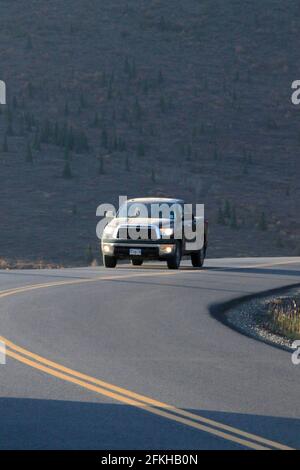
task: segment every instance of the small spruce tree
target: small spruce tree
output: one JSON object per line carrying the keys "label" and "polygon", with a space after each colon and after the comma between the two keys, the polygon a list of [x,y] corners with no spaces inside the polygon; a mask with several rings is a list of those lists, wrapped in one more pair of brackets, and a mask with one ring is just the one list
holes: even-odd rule
{"label": "small spruce tree", "polygon": [[3,143],[2,147],[2,151],[5,153],[9,152],[8,151],[8,143],[7,134],[5,134]]}
{"label": "small spruce tree", "polygon": [[28,50],[32,50],[33,46],[31,36],[29,35],[27,36],[26,49]]}
{"label": "small spruce tree", "polygon": [[260,214],[259,223],[258,221],[258,226],[260,230],[265,231],[267,230],[267,224],[265,212],[264,211]]}
{"label": "small spruce tree", "polygon": [[103,175],[105,173],[104,166],[104,159],[102,155],[99,158],[99,164],[98,173],[99,175]]}
{"label": "small spruce tree", "polygon": [[158,73],[158,84],[162,84],[164,82],[164,78],[161,68]]}
{"label": "small spruce tree", "polygon": [[137,147],[137,154],[140,158],[141,157],[145,156],[145,147],[143,143],[141,142],[140,142]]}
{"label": "small spruce tree", "polygon": [[94,256],[92,248],[90,244],[89,244],[86,249],[85,255],[86,261],[88,265],[91,265],[94,260]]}
{"label": "small spruce tree", "polygon": [[236,212],[236,211],[235,207],[233,207],[231,212],[230,227],[233,229],[237,229],[238,227]]}
{"label": "small spruce tree", "polygon": [[65,161],[64,168],[63,167],[62,177],[65,179],[71,179],[72,177],[72,173],[70,163],[67,159],[67,161]]}
{"label": "small spruce tree", "polygon": [[33,158],[32,151],[30,143],[28,143],[27,146],[26,158],[26,162],[31,163],[33,162]]}
{"label": "small spruce tree", "polygon": [[130,170],[130,163],[129,156],[126,156],[125,165],[125,169],[128,173]]}
{"label": "small spruce tree", "polygon": [[151,179],[152,183],[156,183],[156,174],[154,168],[152,168],[151,173]]}
{"label": "small spruce tree", "polygon": [[106,148],[107,150],[108,144],[108,136],[106,130],[107,129],[103,129],[102,131],[101,138],[101,143],[102,147]]}
{"label": "small spruce tree", "polygon": [[230,218],[231,216],[231,208],[230,203],[227,199],[225,202],[224,209],[224,214],[225,218]]}
{"label": "small spruce tree", "polygon": [[218,212],[217,223],[221,225],[225,225],[226,224],[224,214],[222,208],[223,207],[219,207]]}

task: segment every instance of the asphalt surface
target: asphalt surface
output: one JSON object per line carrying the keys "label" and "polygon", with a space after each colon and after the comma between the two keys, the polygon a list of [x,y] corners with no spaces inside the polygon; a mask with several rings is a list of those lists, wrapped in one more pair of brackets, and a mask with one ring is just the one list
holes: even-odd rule
{"label": "asphalt surface", "polygon": [[[300,258],[209,259],[202,270],[192,269],[186,261],[179,271],[168,271],[164,264],[147,264],[143,267],[121,266],[116,269],[86,268],[55,270],[0,271],[0,335],[5,339],[7,348],[7,363],[0,366],[0,449],[240,449],[258,446],[276,448],[277,443],[300,449],[300,366],[292,365],[290,353],[251,339],[229,328],[210,315],[210,306],[250,294],[300,282]],[[274,444],[263,442],[259,438],[271,440]],[[163,404],[152,403],[151,398]]]}

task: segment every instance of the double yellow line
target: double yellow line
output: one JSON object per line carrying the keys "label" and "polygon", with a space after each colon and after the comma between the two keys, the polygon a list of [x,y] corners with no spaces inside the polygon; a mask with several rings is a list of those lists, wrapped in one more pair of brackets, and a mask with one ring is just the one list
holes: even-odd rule
{"label": "double yellow line", "polygon": [[[258,450],[269,450],[273,449],[286,450],[292,450],[287,446],[279,443],[256,435],[185,410],[167,404],[145,396],[111,384],[63,366],[27,350],[15,344],[4,337],[0,336],[0,340],[6,345],[6,354],[10,357],[24,364],[47,374],[82,387],[86,389],[125,404],[136,407],[140,409],[162,417],[235,443],[248,448]],[[98,281],[126,279],[128,278],[146,276],[153,276],[153,273],[138,273],[99,277],[84,279],[77,279],[25,286],[0,292],[0,298],[6,297],[33,290],[45,288],[79,284]],[[162,275],[174,275],[177,273],[164,272],[160,273],[155,273],[155,276]]]}

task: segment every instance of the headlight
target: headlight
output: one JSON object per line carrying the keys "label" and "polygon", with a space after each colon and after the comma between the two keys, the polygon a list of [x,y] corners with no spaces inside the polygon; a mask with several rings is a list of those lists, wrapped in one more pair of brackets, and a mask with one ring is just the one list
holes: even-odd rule
{"label": "headlight", "polygon": [[167,254],[167,255],[172,253],[174,250],[175,245],[160,245],[159,250],[159,254],[162,256]]}
{"label": "headlight", "polygon": [[161,229],[160,227],[160,232],[162,236],[170,237],[174,232],[173,228],[167,227],[162,227]]}
{"label": "headlight", "polygon": [[102,247],[102,250],[104,254],[109,255],[113,255],[114,253],[114,248],[113,244],[105,243],[104,243]]}

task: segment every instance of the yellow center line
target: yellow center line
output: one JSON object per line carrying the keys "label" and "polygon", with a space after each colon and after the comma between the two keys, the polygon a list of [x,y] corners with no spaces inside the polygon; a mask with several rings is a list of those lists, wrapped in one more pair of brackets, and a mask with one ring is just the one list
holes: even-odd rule
{"label": "yellow center line", "polygon": [[46,288],[53,287],[57,287],[67,285],[71,285],[87,283],[92,283],[100,281],[119,280],[137,277],[144,277],[177,275],[183,271],[175,271],[173,272],[148,272],[146,273],[142,272],[138,273],[138,272],[127,274],[122,275],[102,276],[95,277],[91,278],[71,279],[72,280],[58,281],[29,285],[0,291],[0,298],[28,291]]}
{"label": "yellow center line", "polygon": [[20,362],[60,379],[73,383],[94,392],[128,405],[133,406],[151,413],[171,420],[205,432],[236,443],[249,448],[257,450],[270,450],[270,449],[254,442],[249,441],[213,428],[197,422],[187,419],[182,416],[170,413],[166,410],[156,408],[146,404],[109,391],[82,380],[77,379],[68,375],[37,363],[26,358],[12,351],[8,350],[7,349],[6,354]]}
{"label": "yellow center line", "polygon": [[[282,444],[207,418],[130,391],[68,368],[42,357],[23,348],[0,336],[0,340],[7,346],[6,354],[16,360],[50,375],[75,384],[105,396],[138,408],[206,432],[253,449],[268,449],[272,447],[276,449],[287,450],[292,448]],[[168,272],[157,273],[136,273],[113,276],[105,276],[83,279],[79,279],[40,284],[31,285],[0,292],[0,297],[5,297],[37,289],[52,287],[78,284],[99,281],[124,279],[145,276],[175,275],[181,271],[172,273]],[[265,448],[262,444],[269,446]]]}
{"label": "yellow center line", "polygon": [[300,259],[296,260],[284,261],[278,261],[267,263],[253,265],[239,266],[241,268],[247,269],[251,268],[268,267],[278,266],[282,265],[299,264],[300,267]]}
{"label": "yellow center line", "polygon": [[[128,399],[141,402],[151,407],[158,407],[171,413],[175,413],[183,417],[220,429],[224,430],[278,449],[289,449],[289,447],[265,438],[241,430],[233,427],[202,416],[197,414],[192,413],[176,407],[114,385],[96,378],[87,375],[66,367],[42,357],[23,348],[0,336],[0,341],[6,344],[8,355],[15,358],[28,365],[47,372],[64,379],[70,381],[74,378],[79,378],[81,383],[75,382],[80,385],[87,384],[95,384],[101,387],[101,392],[98,386],[97,392],[102,394],[113,398],[118,396],[119,402],[122,394],[122,399]],[[111,392],[114,392],[114,397],[112,397]],[[31,358],[29,361],[25,356]],[[63,378],[60,372],[63,372]]]}

